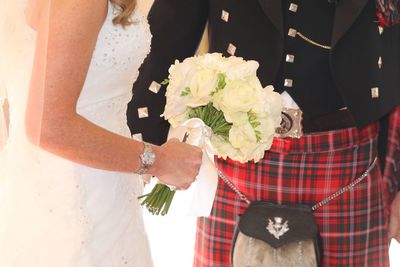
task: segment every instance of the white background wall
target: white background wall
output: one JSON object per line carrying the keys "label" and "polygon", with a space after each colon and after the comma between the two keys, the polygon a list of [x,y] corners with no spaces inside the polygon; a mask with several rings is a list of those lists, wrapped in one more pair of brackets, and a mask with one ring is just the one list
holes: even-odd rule
{"label": "white background wall", "polygon": [[[148,214],[144,216],[148,233],[152,248],[155,267],[188,267],[192,266],[192,262],[194,247],[195,223],[195,218],[157,217]],[[393,241],[390,248],[391,266],[400,266],[400,244],[395,241]],[[139,8],[145,13],[147,13],[153,1],[154,0],[139,0]]]}

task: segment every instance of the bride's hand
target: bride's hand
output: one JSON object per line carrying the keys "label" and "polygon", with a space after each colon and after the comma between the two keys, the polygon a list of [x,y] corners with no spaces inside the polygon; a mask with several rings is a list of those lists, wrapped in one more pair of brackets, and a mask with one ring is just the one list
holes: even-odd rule
{"label": "bride's hand", "polygon": [[149,170],[150,173],[158,178],[163,183],[174,186],[178,189],[187,189],[194,181],[199,172],[202,160],[202,152],[200,148],[181,142],[177,139],[172,139],[159,147],[153,147],[157,157],[156,162]]}

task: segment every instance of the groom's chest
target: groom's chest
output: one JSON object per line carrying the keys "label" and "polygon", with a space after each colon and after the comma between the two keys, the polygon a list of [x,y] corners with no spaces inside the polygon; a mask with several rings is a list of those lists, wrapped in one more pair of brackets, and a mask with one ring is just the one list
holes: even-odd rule
{"label": "groom's chest", "polygon": [[248,38],[258,35],[258,39],[267,38],[273,42],[276,34],[283,40],[288,37],[288,28],[301,28],[304,32],[308,32],[314,36],[322,42],[327,41],[331,42],[335,44],[343,37],[357,20],[365,20],[366,16],[360,14],[367,13],[367,19],[369,24],[376,19],[375,12],[375,2],[372,0],[338,0],[340,3],[331,3],[334,1],[322,0],[213,0],[209,0],[209,18],[208,23],[211,42],[230,35],[234,38],[242,38],[255,45],[256,38]]}

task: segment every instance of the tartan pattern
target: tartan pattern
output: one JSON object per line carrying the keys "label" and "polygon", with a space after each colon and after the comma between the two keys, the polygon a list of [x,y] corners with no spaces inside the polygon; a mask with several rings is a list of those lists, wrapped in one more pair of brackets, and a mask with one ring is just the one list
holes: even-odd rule
{"label": "tartan pattern", "polygon": [[[364,172],[377,154],[377,123],[360,130],[354,128],[307,135],[299,139],[276,139],[262,161],[257,164],[252,163],[242,164],[228,160],[216,160],[217,166],[250,200],[261,200],[287,204],[293,203],[314,204],[348,184]],[[385,196],[384,186],[378,164],[363,181],[350,191],[333,200],[329,204],[318,209],[315,214],[322,241],[323,251],[322,266],[375,266],[384,267],[389,265],[388,254],[387,223],[388,219],[383,200]],[[220,179],[215,201],[210,217],[198,219],[194,267],[229,267],[231,241],[237,216],[245,211],[247,205],[239,200],[236,194]]]}
{"label": "tartan pattern", "polygon": [[398,106],[389,116],[388,139],[388,143],[386,157],[386,163],[384,169],[384,180],[386,185],[389,192],[388,197],[386,203],[390,204],[398,190],[400,190],[400,106]]}

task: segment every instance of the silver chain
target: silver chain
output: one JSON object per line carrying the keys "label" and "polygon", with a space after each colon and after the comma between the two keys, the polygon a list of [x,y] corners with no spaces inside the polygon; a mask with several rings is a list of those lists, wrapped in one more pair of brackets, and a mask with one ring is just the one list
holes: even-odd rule
{"label": "silver chain", "polygon": [[375,157],[373,161],[370,165],[364,172],[362,175],[346,186],[340,189],[334,193],[323,200],[314,205],[312,208],[313,211],[325,205],[332,200],[346,192],[350,190],[355,186],[365,179],[373,168],[375,167],[377,161],[377,157]]}
{"label": "silver chain", "polygon": [[[369,166],[363,173],[362,175],[349,184],[344,187],[343,187],[323,200],[314,205],[311,209],[314,211],[319,208],[326,205],[327,204],[332,200],[336,198],[346,192],[350,190],[366,178],[371,171],[375,166],[377,162],[377,157],[375,157],[373,161]],[[222,171],[218,169],[218,174],[221,179],[238,195],[240,199],[248,204],[252,202],[236,187]]]}
{"label": "silver chain", "polygon": [[218,170],[218,174],[221,179],[238,195],[240,199],[248,204],[249,204],[252,202],[242,193],[241,192],[229,179],[220,169],[216,169]]}

